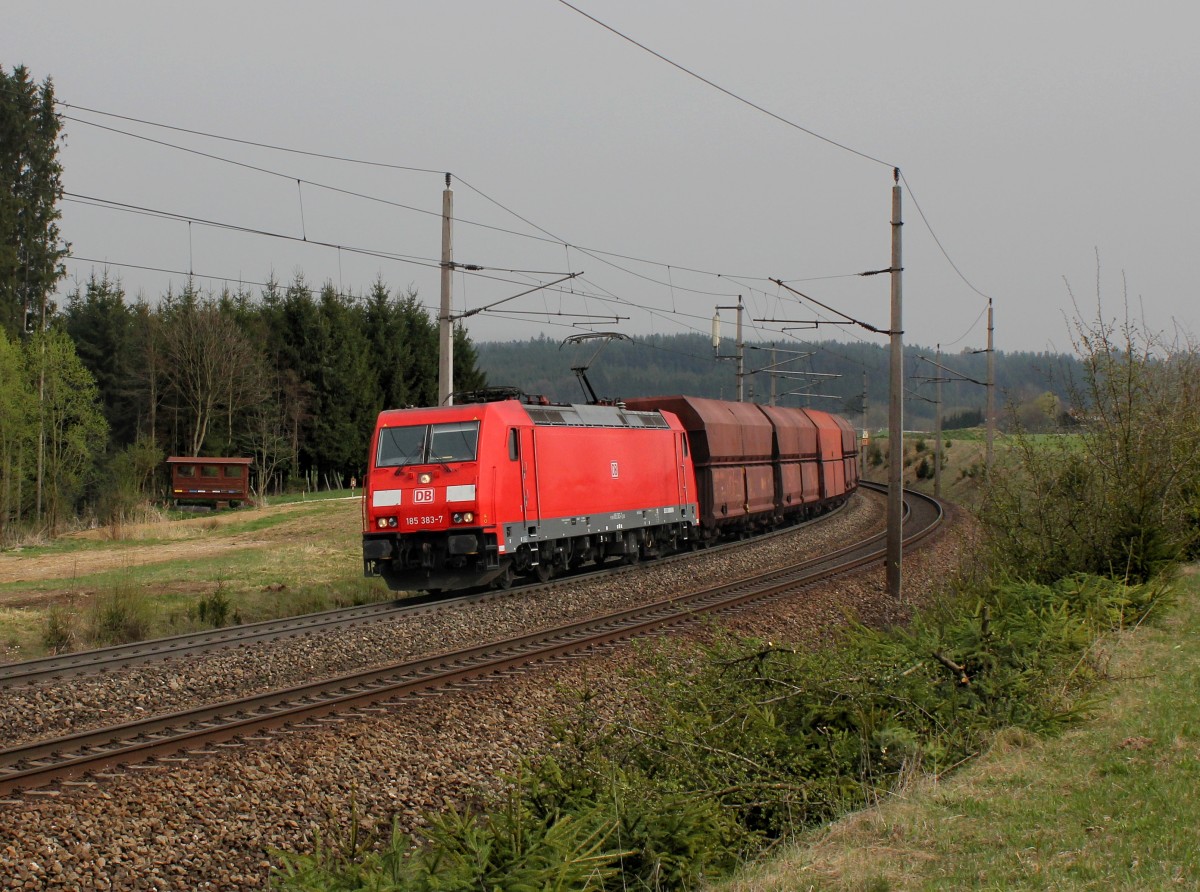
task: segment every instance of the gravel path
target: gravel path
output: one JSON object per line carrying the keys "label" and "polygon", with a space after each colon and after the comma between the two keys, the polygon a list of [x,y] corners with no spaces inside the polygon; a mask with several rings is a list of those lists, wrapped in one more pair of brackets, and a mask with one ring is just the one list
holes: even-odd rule
{"label": "gravel path", "polygon": [[[272,849],[306,851],[318,831],[328,839],[356,802],[359,813],[410,826],[419,814],[491,782],[522,755],[544,747],[547,722],[571,709],[575,692],[586,688],[612,716],[629,712],[622,671],[636,661],[637,648],[616,647],[594,657],[570,661],[456,693],[404,701],[366,719],[351,718],[221,749],[220,755],[131,769],[96,786],[75,787],[52,795],[34,793],[0,807],[0,889],[217,889],[266,887]],[[693,563],[641,567],[618,582],[580,581],[535,598],[301,639],[135,668],[101,676],[0,691],[3,745],[295,683],[307,678],[439,651],[621,607],[686,588],[699,579],[731,578],[815,552],[882,523],[882,501],[861,495],[843,513],[819,526],[732,553],[697,556]],[[740,633],[785,640],[810,640],[839,625],[847,608],[870,623],[901,619],[905,611],[886,597],[881,569],[830,584],[796,599],[738,613],[725,624]],[[961,523],[935,545],[905,558],[906,597],[933,590],[956,565],[964,541]]]}

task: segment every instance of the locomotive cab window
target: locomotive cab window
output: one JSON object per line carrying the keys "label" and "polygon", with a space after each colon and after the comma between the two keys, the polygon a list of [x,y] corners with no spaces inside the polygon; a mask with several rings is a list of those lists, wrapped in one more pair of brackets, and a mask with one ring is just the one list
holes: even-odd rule
{"label": "locomotive cab window", "polygon": [[510,427],[508,437],[508,452],[510,460],[515,461],[519,459],[519,442],[517,429]]}
{"label": "locomotive cab window", "polygon": [[434,463],[474,461],[476,457],[479,421],[470,421],[439,424],[386,428],[380,430],[376,461],[376,467],[390,467]]}
{"label": "locomotive cab window", "polygon": [[381,467],[398,466],[421,463],[423,458],[427,426],[412,426],[408,427],[386,428],[380,431],[378,448],[377,465]]}
{"label": "locomotive cab window", "polygon": [[431,425],[429,460],[433,462],[466,461],[475,461],[479,423],[475,421],[460,423]]}

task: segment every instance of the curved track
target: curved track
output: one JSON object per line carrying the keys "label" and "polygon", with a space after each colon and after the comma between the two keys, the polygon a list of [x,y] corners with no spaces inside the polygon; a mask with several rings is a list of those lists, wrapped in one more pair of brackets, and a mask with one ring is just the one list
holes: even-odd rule
{"label": "curved track", "polygon": [[[90,732],[75,734],[0,751],[0,796],[39,787],[126,764],[177,758],[179,753],[200,754],[237,738],[252,740],[286,727],[311,727],[314,722],[342,721],[340,714],[377,710],[389,701],[432,691],[482,683],[539,663],[577,656],[624,640],[687,624],[703,615],[736,610],[757,602],[785,597],[822,579],[878,562],[885,552],[879,535],[837,553],[758,576],[700,590],[687,595],[516,638],[223,703]],[[942,523],[942,506],[930,497],[908,492],[904,542],[908,546],[930,535]]]}
{"label": "curved track", "polygon": [[[519,596],[533,588],[549,587],[586,576],[632,572],[634,568],[626,566],[609,566],[602,569],[588,569],[565,575],[547,583],[533,583],[504,590],[466,592],[454,595],[424,595],[273,620],[220,628],[92,650],[83,651],[0,665],[0,688],[87,673],[102,672],[126,666],[297,636],[394,619],[398,616],[455,609],[466,603]],[[707,553],[740,547],[745,544],[794,531],[800,527],[791,526],[748,540],[727,543],[706,549]],[[657,564],[688,559],[688,553],[661,558]],[[810,522],[817,523],[836,514],[831,512]]]}

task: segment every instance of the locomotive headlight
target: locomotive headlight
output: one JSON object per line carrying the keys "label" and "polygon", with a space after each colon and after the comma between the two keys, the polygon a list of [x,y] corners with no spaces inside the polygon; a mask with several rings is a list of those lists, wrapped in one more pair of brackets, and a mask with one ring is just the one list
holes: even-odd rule
{"label": "locomotive headlight", "polygon": [[474,521],[474,517],[473,512],[455,512],[452,516],[452,522],[455,524],[468,524]]}
{"label": "locomotive headlight", "polygon": [[377,528],[381,529],[396,528],[397,526],[397,518],[393,516],[387,517],[380,516],[376,522]]}
{"label": "locomotive headlight", "polygon": [[474,518],[473,513],[468,511],[463,513],[462,518],[462,523],[469,523],[473,522]]}
{"label": "locomotive headlight", "polygon": [[428,472],[424,472],[419,475],[419,483],[423,485],[431,484],[432,480],[432,474]]}

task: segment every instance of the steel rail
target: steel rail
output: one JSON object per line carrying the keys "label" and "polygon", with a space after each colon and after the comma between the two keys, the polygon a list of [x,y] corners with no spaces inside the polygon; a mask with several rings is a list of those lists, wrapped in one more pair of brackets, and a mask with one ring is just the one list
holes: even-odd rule
{"label": "steel rail", "polygon": [[[148,662],[312,634],[317,632],[378,622],[404,616],[452,609],[463,604],[518,596],[576,581],[587,576],[610,575],[634,570],[636,566],[608,566],[587,572],[561,576],[547,583],[535,583],[507,589],[449,595],[423,595],[272,620],[213,629],[0,665],[0,688],[89,673],[97,673]],[[726,543],[706,549],[702,553],[711,554],[803,529],[803,525],[792,525],[748,540]],[[669,556],[652,562],[651,566],[687,559],[690,553]],[[837,515],[839,508],[808,522],[817,523]]]}
{"label": "steel rail", "polygon": [[[191,752],[287,726],[302,727],[335,714],[368,709],[379,703],[494,678],[535,663],[552,661],[694,621],[701,615],[732,611],[759,600],[779,598],[826,577],[874,563],[884,556],[878,536],[870,543],[843,548],[838,554],[603,616],[488,644],[221,703],[45,741],[0,750],[0,797],[128,764],[168,759],[183,751]],[[935,508],[914,520],[920,526],[905,539],[910,544],[932,533],[943,517],[939,503],[927,497],[912,494]]]}

